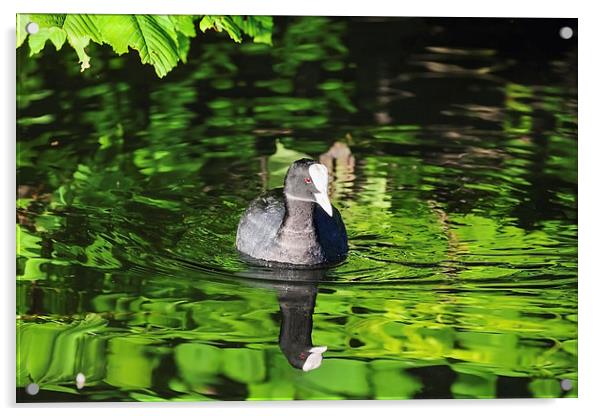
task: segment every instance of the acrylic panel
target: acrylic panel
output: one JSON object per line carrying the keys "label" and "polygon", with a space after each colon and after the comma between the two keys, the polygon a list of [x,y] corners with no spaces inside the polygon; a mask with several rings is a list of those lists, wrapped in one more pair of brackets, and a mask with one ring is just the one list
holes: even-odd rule
{"label": "acrylic panel", "polygon": [[[549,398],[577,396],[577,19],[273,16],[17,15],[17,160],[16,393],[18,402],[375,399]],[[245,237],[238,224],[252,200],[270,189],[272,196],[256,199],[254,225]],[[294,184],[291,166],[300,159],[312,159]],[[295,223],[298,213],[307,213],[307,223]]]}

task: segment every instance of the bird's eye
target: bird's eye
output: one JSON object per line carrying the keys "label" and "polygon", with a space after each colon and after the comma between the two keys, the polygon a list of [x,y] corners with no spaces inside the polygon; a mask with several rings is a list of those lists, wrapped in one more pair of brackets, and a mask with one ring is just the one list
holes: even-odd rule
{"label": "bird's eye", "polygon": [[304,182],[308,184],[312,182],[312,179],[310,177],[306,177],[305,179],[304,177]]}

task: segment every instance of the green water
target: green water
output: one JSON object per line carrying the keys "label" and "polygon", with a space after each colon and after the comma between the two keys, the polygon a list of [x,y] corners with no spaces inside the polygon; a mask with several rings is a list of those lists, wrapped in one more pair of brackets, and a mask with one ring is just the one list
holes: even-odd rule
{"label": "green water", "polygon": [[[92,68],[81,75],[74,53],[47,48],[39,60],[28,59],[26,51],[18,51],[17,134],[17,396],[20,401],[94,400],[129,401],[169,400],[364,399],[533,397],[573,397],[577,395],[577,145],[576,40],[547,55],[519,54],[467,42],[447,26],[436,32],[432,21],[408,20],[386,22],[316,18],[278,19],[274,45],[234,44],[219,35],[209,35],[193,47],[189,62],[160,80],[133,55],[114,59],[109,48],[91,48]],[[234,246],[237,222],[249,201],[264,190],[281,185],[286,166],[305,154],[335,166],[331,197],[346,222],[350,247],[348,260],[335,268],[294,273],[249,267],[239,257]],[[293,367],[281,347],[287,321],[290,327],[312,327],[313,346],[328,346],[321,367],[307,373]],[[346,154],[334,159],[326,154],[332,146]],[[34,382],[41,392],[29,396],[24,389]],[[85,387],[75,387],[76,374],[85,374]],[[570,380],[571,388],[561,388],[561,380]]]}

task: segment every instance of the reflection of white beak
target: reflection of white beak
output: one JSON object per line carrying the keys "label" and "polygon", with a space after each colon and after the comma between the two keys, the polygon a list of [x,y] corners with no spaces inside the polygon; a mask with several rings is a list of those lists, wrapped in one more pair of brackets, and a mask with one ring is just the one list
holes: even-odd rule
{"label": "reflection of white beak", "polygon": [[318,192],[314,193],[316,201],[324,210],[329,216],[333,216],[333,209],[328,197],[328,171],[327,167],[321,164],[312,164],[309,168],[309,173],[312,180]]}
{"label": "reflection of white beak", "polygon": [[321,366],[322,360],[323,358],[321,354],[327,350],[327,346],[321,346],[319,347],[314,347],[309,350],[310,354],[307,358],[302,368],[304,372],[310,371],[317,368]]}

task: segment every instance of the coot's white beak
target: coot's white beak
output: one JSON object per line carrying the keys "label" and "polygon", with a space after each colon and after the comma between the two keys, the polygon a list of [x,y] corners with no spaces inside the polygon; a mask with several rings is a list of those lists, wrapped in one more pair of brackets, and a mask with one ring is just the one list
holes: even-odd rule
{"label": "coot's white beak", "polygon": [[319,347],[312,347],[309,351],[310,353],[305,362],[302,368],[305,372],[315,369],[321,366],[322,360],[322,354],[327,350],[327,346],[321,346]]}
{"label": "coot's white beak", "polygon": [[327,167],[321,164],[312,164],[309,168],[309,173],[312,180],[318,192],[314,193],[315,200],[324,210],[329,216],[333,216],[333,209],[328,197],[328,171]]}

